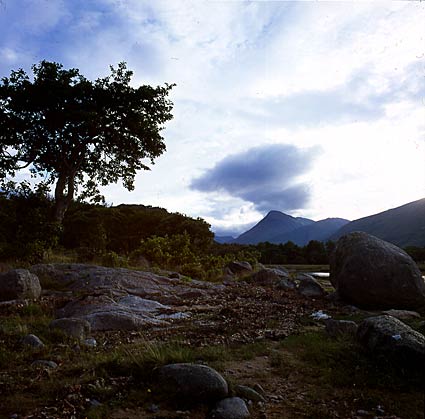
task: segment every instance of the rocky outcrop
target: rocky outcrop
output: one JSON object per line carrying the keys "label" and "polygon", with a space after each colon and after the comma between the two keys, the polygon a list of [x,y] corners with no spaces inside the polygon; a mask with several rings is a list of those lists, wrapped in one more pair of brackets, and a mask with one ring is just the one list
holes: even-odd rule
{"label": "rocky outcrop", "polygon": [[390,309],[398,309],[403,308],[407,309],[425,306],[425,283],[415,262],[401,249],[389,243],[362,232],[355,232],[342,237],[338,241],[330,263],[330,279],[342,299],[360,307]]}
{"label": "rocky outcrop", "polygon": [[[57,319],[75,318],[88,322],[92,331],[117,330],[133,330],[142,328],[146,326],[167,326],[174,320],[178,320],[190,317],[188,312],[183,313],[174,307],[188,299],[192,300],[198,297],[207,296],[220,292],[225,286],[196,281],[186,282],[177,278],[171,278],[147,272],[135,271],[119,268],[111,268],[82,264],[52,264],[32,266],[31,270],[41,277],[48,278],[49,282],[57,283],[62,288],[70,290],[78,295],[75,299],[56,312]],[[70,331],[73,327],[70,323],[65,327],[62,320],[62,326],[75,337],[82,338],[82,331]]]}
{"label": "rocky outcrop", "polygon": [[56,312],[60,318],[66,317],[79,318],[87,321],[90,325],[92,331],[121,330],[134,330],[142,328],[145,326],[161,326],[169,325],[168,319],[176,319],[187,318],[189,314],[177,312],[170,307],[153,300],[144,299],[140,297],[132,295],[128,295],[120,297],[111,297],[104,295],[98,296],[88,296],[69,303],[64,307]]}
{"label": "rocky outcrop", "polygon": [[357,332],[357,337],[360,343],[374,355],[383,357],[384,359],[392,361],[396,365],[402,367],[421,368],[425,363],[425,337],[397,319],[393,317],[384,315],[382,316],[371,317],[366,319],[361,323]]}
{"label": "rocky outcrop", "polygon": [[171,364],[159,368],[157,377],[160,390],[176,401],[180,403],[192,405],[200,403],[210,403],[227,397],[228,393],[228,387],[227,383],[219,373],[210,367],[204,365],[185,363]]}
{"label": "rocky outcrop", "polygon": [[5,273],[0,274],[0,301],[14,300],[19,299],[38,299],[41,294],[41,288],[39,280],[37,276],[24,269],[16,269]]}

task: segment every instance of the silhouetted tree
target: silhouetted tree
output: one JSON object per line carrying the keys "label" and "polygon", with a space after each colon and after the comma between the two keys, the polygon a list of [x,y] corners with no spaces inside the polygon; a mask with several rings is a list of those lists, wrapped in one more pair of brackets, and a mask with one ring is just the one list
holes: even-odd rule
{"label": "silhouetted tree", "polygon": [[82,188],[81,199],[91,198],[95,203],[102,200],[98,187],[122,180],[124,187],[130,190],[134,189],[134,178],[138,169],[150,170],[144,159],[150,159],[151,163],[165,151],[164,139],[160,134],[164,123],[172,118],[172,102],[166,98],[173,85],[153,87],[146,85],[135,88],[130,85],[132,72],[127,69],[125,63],[120,63],[117,69],[111,68],[111,75],[92,82],[81,75],[78,69],[65,70],[60,63],[44,61],[32,67],[33,81],[22,69],[12,72],[9,78],[3,78],[0,83],[0,182],[5,182],[8,176],[13,176],[22,169],[28,166],[34,176],[41,175],[50,186],[56,182],[54,195],[55,201],[54,221],[62,222],[65,213],[76,192],[77,186]]}

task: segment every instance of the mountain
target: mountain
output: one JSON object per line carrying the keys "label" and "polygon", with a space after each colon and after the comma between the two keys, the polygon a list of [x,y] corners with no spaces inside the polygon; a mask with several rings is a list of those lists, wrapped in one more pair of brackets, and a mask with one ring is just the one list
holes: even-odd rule
{"label": "mountain", "polygon": [[331,236],[331,240],[335,240],[343,235],[355,231],[363,231],[401,247],[412,246],[417,246],[421,247],[425,246],[425,198],[383,212],[353,221],[340,228],[336,233]]}
{"label": "mountain", "polygon": [[323,241],[327,241],[329,237],[350,221],[342,218],[328,218],[304,226],[283,234],[273,237],[269,242],[276,243],[284,243],[291,241],[300,246],[305,246],[312,240]]}
{"label": "mountain", "polygon": [[270,241],[274,237],[296,229],[313,223],[315,221],[304,218],[296,218],[278,211],[270,211],[262,220],[249,230],[243,233],[234,240],[235,243],[244,244],[256,244],[260,242]]}
{"label": "mountain", "polygon": [[214,239],[217,243],[221,243],[222,244],[227,243],[231,243],[235,241],[234,237],[230,236],[215,236]]}

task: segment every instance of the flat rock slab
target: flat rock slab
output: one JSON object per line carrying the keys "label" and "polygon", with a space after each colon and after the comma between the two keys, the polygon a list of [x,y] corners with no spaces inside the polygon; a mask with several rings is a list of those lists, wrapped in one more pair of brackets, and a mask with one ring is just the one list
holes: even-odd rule
{"label": "flat rock slab", "polygon": [[148,326],[168,326],[171,321],[183,319],[190,317],[189,310],[183,311],[174,306],[179,306],[199,297],[207,297],[221,292],[225,287],[221,285],[217,285],[198,281],[183,281],[177,278],[171,278],[154,274],[150,272],[136,271],[120,268],[112,268],[83,264],[49,264],[31,266],[31,271],[40,277],[55,282],[65,289],[71,290],[77,298],[56,312],[56,318],[76,318],[85,320],[89,323],[92,331],[119,330],[135,330]]}
{"label": "flat rock slab", "polygon": [[186,282],[176,278],[170,278],[149,272],[132,270],[121,268],[111,268],[85,264],[67,264],[60,263],[56,264],[48,264],[34,265],[29,270],[40,278],[46,277],[71,290],[76,291],[85,291],[89,292],[94,291],[111,295],[123,295],[130,294],[145,298],[158,300],[170,298],[176,301],[179,298],[188,298],[205,295],[223,290],[223,286],[197,281]]}
{"label": "flat rock slab", "polygon": [[176,312],[169,307],[153,300],[148,300],[134,295],[130,295],[114,298],[104,295],[88,296],[71,302],[61,309],[57,311],[57,316],[61,318],[78,318],[86,320],[90,325],[92,331],[119,330],[135,330],[147,326],[165,326],[171,324],[166,320],[186,318],[190,316],[186,313]]}

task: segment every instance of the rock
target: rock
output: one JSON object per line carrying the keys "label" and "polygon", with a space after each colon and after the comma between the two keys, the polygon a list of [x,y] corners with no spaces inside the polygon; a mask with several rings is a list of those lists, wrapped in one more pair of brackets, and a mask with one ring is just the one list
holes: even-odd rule
{"label": "rock", "polygon": [[357,331],[358,327],[356,323],[352,321],[342,320],[327,319],[325,322],[325,329],[327,333],[330,337],[334,338],[342,336],[356,336]]}
{"label": "rock", "polygon": [[179,313],[174,312],[170,307],[153,300],[149,300],[133,295],[112,298],[105,295],[100,295],[96,296],[88,296],[69,303],[63,308],[57,311],[57,315],[62,318],[66,317],[79,318],[89,322],[92,331],[119,330],[136,330],[144,327],[147,325],[155,326],[168,325],[168,319],[189,317],[187,314]]}
{"label": "rock", "polygon": [[264,402],[266,401],[264,397],[259,393],[253,389],[247,386],[239,385],[234,386],[234,391],[235,395],[241,398],[255,402]]}
{"label": "rock", "polygon": [[160,301],[171,298],[177,302],[188,293],[196,291],[200,295],[207,295],[221,290],[220,285],[198,281],[186,282],[182,280],[154,274],[150,272],[138,271],[121,268],[113,268],[84,264],[72,264],[59,263],[55,264],[43,264],[31,266],[30,271],[40,277],[46,277],[62,286],[74,291],[101,294],[114,298],[125,296],[129,294],[147,299],[154,299]]}
{"label": "rock", "polygon": [[226,267],[230,272],[232,274],[237,275],[241,275],[250,273],[254,270],[253,269],[250,263],[245,261],[233,261],[235,262],[230,262]]}
{"label": "rock", "polygon": [[213,402],[222,399],[228,395],[228,386],[225,380],[218,372],[208,366],[186,363],[164,365],[158,369],[158,381],[164,392],[171,396],[175,401],[190,404],[196,404],[206,402]]}
{"label": "rock", "polygon": [[88,347],[95,347],[97,346],[97,342],[96,339],[92,338],[88,338],[84,340],[84,345]]}
{"label": "rock", "polygon": [[24,269],[16,269],[5,273],[0,274],[0,301],[3,301],[19,299],[38,299],[41,294],[41,288],[39,280],[37,276]]}
{"label": "rock", "polygon": [[313,298],[317,298],[324,297],[326,293],[322,287],[315,279],[311,277],[309,278],[306,277],[302,280],[301,280],[297,288],[298,293],[304,296],[305,297]]}
{"label": "rock", "polygon": [[362,232],[355,232],[344,236],[339,239],[330,261],[330,280],[341,298],[360,307],[390,309],[411,309],[425,306],[425,283],[415,262],[401,249],[394,245]]}
{"label": "rock", "polygon": [[32,367],[39,368],[55,369],[59,366],[54,361],[42,360],[36,360],[31,365]]}
{"label": "rock", "polygon": [[297,281],[301,281],[314,279],[313,276],[310,275],[306,273],[297,273],[295,278]]}
{"label": "rock", "polygon": [[391,316],[400,319],[408,319],[421,318],[420,314],[414,311],[403,310],[399,310],[391,309],[392,310],[383,311],[383,314]]}
{"label": "rock", "polygon": [[[263,285],[271,285],[276,284],[282,280],[286,280],[286,281],[290,282],[289,276],[287,272],[279,269],[271,268],[264,268],[255,273],[250,277],[250,281],[256,284]],[[295,284],[294,287],[295,289]]]}
{"label": "rock", "polygon": [[394,364],[403,367],[407,367],[418,368],[418,366],[425,365],[425,336],[414,330],[394,317],[385,315],[381,316],[370,317],[364,320],[360,325],[357,332],[357,340],[374,355],[385,357],[385,359],[392,360]]}
{"label": "rock", "polygon": [[215,406],[213,410],[209,413],[208,418],[211,419],[242,419],[249,418],[250,414],[244,400],[238,397],[230,397],[219,401]]}
{"label": "rock", "polygon": [[291,280],[288,278],[281,278],[276,285],[276,288],[281,289],[286,289],[284,290],[290,289],[294,289],[296,288],[296,284]]}
{"label": "rock", "polygon": [[77,318],[63,318],[57,319],[52,321],[48,326],[52,329],[59,329],[68,336],[82,341],[91,331],[91,327],[89,322],[83,319]]}
{"label": "rock", "polygon": [[35,335],[31,334],[29,334],[22,338],[21,343],[27,346],[30,346],[34,348],[42,348],[45,346],[43,342]]}
{"label": "rock", "polygon": [[266,396],[266,393],[264,389],[260,384],[256,383],[255,383],[253,387],[253,388],[256,392],[260,394],[264,397]]}

